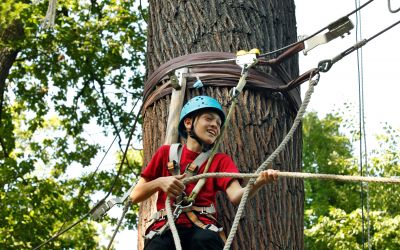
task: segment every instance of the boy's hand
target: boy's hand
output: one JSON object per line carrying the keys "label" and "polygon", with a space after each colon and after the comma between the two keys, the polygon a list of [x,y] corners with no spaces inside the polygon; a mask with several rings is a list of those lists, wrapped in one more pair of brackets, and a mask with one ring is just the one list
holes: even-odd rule
{"label": "boy's hand", "polygon": [[278,179],[278,170],[269,169],[261,172],[257,179],[255,183],[255,185],[259,186],[264,185],[273,181],[277,181]]}
{"label": "boy's hand", "polygon": [[161,177],[160,184],[160,189],[164,192],[172,199],[176,198],[178,196],[184,191],[185,187],[185,186],[182,181],[185,178],[186,174],[184,173],[185,174],[173,176]]}

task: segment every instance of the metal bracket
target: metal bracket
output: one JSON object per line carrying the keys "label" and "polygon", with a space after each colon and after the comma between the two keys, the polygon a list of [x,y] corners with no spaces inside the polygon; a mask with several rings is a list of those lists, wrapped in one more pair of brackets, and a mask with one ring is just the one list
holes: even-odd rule
{"label": "metal bracket", "polygon": [[91,216],[92,219],[96,221],[100,220],[115,204],[123,203],[117,198],[114,198],[109,200],[106,202],[101,203],[103,204],[98,205],[98,207],[92,211]]}
{"label": "metal bracket", "polygon": [[332,23],[327,27],[329,31],[322,35],[312,37],[309,39],[305,41],[306,48],[303,53],[307,56],[307,52],[320,45],[323,44],[327,43],[336,38],[340,36],[341,37],[343,38],[346,33],[350,35],[350,29],[351,31],[354,27],[353,23],[351,21],[348,17],[343,17]]}
{"label": "metal bracket", "polygon": [[104,200],[101,201],[92,209],[91,214],[91,218],[96,221],[100,220],[114,205],[119,204],[123,204],[123,203],[128,197],[132,191],[136,183],[135,184],[131,186],[129,190],[126,192],[125,193],[122,198],[112,198],[105,202]]}
{"label": "metal bracket", "polygon": [[186,76],[186,75],[188,72],[188,68],[186,67],[184,68],[182,68],[175,70],[173,75],[170,75],[170,81],[173,88],[177,90],[180,90],[182,85],[182,82]]}
{"label": "metal bracket", "polygon": [[250,67],[258,62],[257,57],[258,54],[260,54],[260,51],[257,49],[253,49],[248,52],[243,50],[238,51],[236,55],[236,64],[242,68],[243,69]]}

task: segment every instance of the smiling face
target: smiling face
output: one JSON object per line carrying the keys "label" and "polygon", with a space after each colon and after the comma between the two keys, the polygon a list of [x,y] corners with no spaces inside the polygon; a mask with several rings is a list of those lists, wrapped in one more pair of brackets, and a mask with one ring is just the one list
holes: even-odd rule
{"label": "smiling face", "polygon": [[201,141],[207,144],[213,144],[220,133],[221,127],[221,119],[219,115],[215,112],[211,111],[204,111],[192,118],[186,118],[184,122],[186,130],[189,131],[192,129],[192,122],[194,122],[193,127],[194,131]]}

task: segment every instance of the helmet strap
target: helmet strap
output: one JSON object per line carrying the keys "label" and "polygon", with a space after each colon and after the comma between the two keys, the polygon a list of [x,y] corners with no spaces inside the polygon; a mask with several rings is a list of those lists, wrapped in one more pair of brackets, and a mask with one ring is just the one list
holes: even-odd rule
{"label": "helmet strap", "polygon": [[204,142],[199,138],[195,132],[194,125],[195,121],[197,117],[196,115],[193,119],[193,120],[190,131],[189,130],[188,136],[189,136],[194,139],[201,145],[202,151],[202,152],[206,152],[210,150],[213,146],[215,144],[208,144]]}

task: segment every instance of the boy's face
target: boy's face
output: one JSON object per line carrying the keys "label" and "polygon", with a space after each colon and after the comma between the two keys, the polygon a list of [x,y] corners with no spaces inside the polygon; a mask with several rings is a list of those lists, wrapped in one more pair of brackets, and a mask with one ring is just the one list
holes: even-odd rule
{"label": "boy's face", "polygon": [[220,133],[221,125],[221,120],[220,116],[216,113],[211,111],[206,111],[197,115],[196,119],[191,118],[187,118],[187,120],[185,120],[185,126],[187,130],[189,129],[190,130],[192,126],[191,127],[193,121],[194,123],[194,129],[197,136],[204,142],[208,144],[213,144]]}

